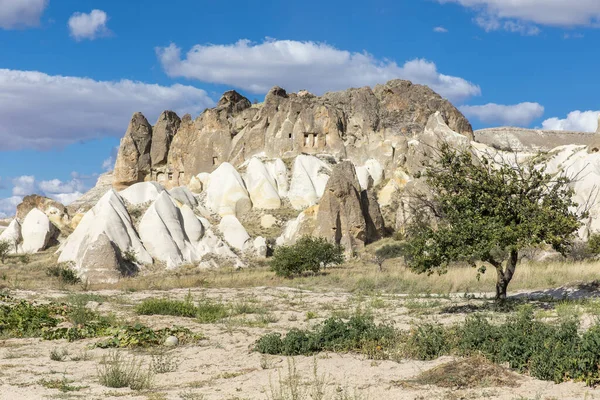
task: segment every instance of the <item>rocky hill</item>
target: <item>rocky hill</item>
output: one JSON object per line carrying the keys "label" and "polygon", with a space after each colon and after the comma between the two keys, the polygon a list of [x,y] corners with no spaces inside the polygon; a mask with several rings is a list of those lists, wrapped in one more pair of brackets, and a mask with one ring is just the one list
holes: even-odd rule
{"label": "rocky hill", "polygon": [[391,172],[403,163],[409,141],[422,132],[429,118],[434,112],[438,112],[451,129],[472,139],[472,128],[467,119],[449,102],[427,87],[406,81],[394,80],[373,89],[367,87],[331,93],[318,97],[306,92],[288,94],[283,88],[275,87],[270,90],[263,103],[254,105],[247,99],[234,91],[225,92],[215,108],[205,110],[195,121],[188,114],[181,119],[172,111],[164,111],[153,128],[142,114],[135,114],[121,143],[114,173],[115,188],[123,188],[134,183],[145,181],[157,181],[169,188],[188,184],[193,177],[200,173],[210,173],[225,161],[237,167],[257,155],[288,160],[300,154],[327,154],[337,159],[347,159],[360,166],[370,159],[376,159],[386,171]]}
{"label": "rocky hill", "polygon": [[528,152],[549,151],[557,147],[567,145],[578,145],[589,146],[596,151],[600,148],[600,131],[596,133],[573,132],[563,131],[555,131],[509,127],[500,127],[478,130],[474,132],[475,141],[482,143],[495,148],[509,151]]}
{"label": "rocky hill", "polygon": [[[112,282],[153,265],[170,270],[188,264],[199,268],[242,267],[268,255],[275,246],[292,243],[303,235],[317,235],[344,246],[349,255],[360,250],[366,245],[404,227],[410,216],[410,200],[405,194],[422,184],[418,177],[424,161],[434,156],[434,148],[441,141],[479,153],[502,155],[504,150],[518,150],[523,158],[535,150],[546,150],[548,171],[585,171],[573,185],[576,201],[586,204],[600,179],[600,155],[597,151],[598,134],[548,132],[502,128],[474,132],[465,117],[451,104],[426,87],[403,81],[392,81],[387,84],[314,96],[307,92],[289,93],[275,86],[261,104],[253,104],[233,90],[225,93],[215,108],[208,109],[195,119],[165,111],[153,127],[142,114],[135,113],[121,142],[114,171],[99,178],[97,186],[67,208],[41,196],[29,196],[19,207],[18,215],[0,234],[0,240],[10,240],[16,253],[42,251],[60,242],[59,261],[71,264],[89,282]],[[579,234],[583,240],[600,229],[600,198],[593,197],[589,216]]]}

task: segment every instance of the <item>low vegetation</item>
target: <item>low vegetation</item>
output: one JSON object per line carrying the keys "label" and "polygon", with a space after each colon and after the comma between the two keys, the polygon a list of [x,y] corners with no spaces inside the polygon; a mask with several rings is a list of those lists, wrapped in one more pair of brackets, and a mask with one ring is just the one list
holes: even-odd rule
{"label": "low vegetation", "polygon": [[346,322],[340,318],[330,318],[311,330],[292,329],[283,337],[278,333],[267,334],[259,339],[255,346],[255,350],[263,354],[294,356],[299,355],[308,355],[323,351],[335,351],[339,352],[362,351],[368,352],[375,357],[373,353],[388,346],[395,341],[396,332],[391,326],[382,324],[378,325],[374,323],[372,316],[360,313],[353,316]]}
{"label": "low vegetation", "polygon": [[[205,338],[200,334],[194,333],[187,328],[175,326],[156,330],[150,328],[142,324],[120,324],[113,316],[103,316],[79,305],[52,303],[39,304],[25,300],[17,300],[7,295],[2,295],[0,307],[0,336],[10,338],[40,337],[47,340],[65,339],[71,341],[89,338],[109,337],[99,342],[95,346],[103,348],[144,347],[161,345],[168,336],[176,336],[181,343],[194,342]],[[62,356],[57,352],[52,357],[58,359]]]}
{"label": "low vegetation", "polygon": [[134,390],[146,390],[152,388],[154,375],[150,366],[144,367],[143,362],[134,357],[126,358],[121,352],[115,351],[103,357],[97,369],[97,373],[99,381],[102,385],[112,388],[121,388],[128,387]]}
{"label": "low vegetation", "polygon": [[10,242],[6,240],[2,240],[1,242],[0,240],[0,263],[1,261],[3,265],[4,264],[7,257],[11,250],[11,244]]}
{"label": "low vegetation", "polygon": [[584,332],[580,332],[578,320],[571,318],[552,323],[536,320],[532,307],[526,306],[500,324],[494,324],[482,315],[469,316],[465,322],[448,327],[438,324],[421,324],[408,331],[399,331],[388,325],[377,325],[367,316],[358,314],[345,321],[338,318],[330,318],[312,330],[291,329],[284,337],[277,333],[266,334],[255,343],[255,350],[264,354],[293,355],[310,355],[321,351],[360,352],[374,359],[395,359],[410,358],[422,360],[432,360],[444,355],[471,356],[482,356],[496,364],[504,364],[521,373],[527,373],[536,378],[558,383],[572,380],[584,382],[592,387],[600,382],[600,354],[597,350],[600,343],[600,322]]}
{"label": "low vegetation", "polygon": [[344,248],[331,244],[325,238],[306,236],[299,239],[294,245],[277,247],[270,262],[271,268],[277,275],[287,278],[304,274],[305,272],[317,273],[322,269],[331,265],[338,265],[344,263]]}
{"label": "low vegetation", "polygon": [[63,264],[60,264],[46,268],[46,272],[47,276],[56,278],[59,282],[70,285],[74,285],[81,282],[81,280],[72,269],[67,266]]}

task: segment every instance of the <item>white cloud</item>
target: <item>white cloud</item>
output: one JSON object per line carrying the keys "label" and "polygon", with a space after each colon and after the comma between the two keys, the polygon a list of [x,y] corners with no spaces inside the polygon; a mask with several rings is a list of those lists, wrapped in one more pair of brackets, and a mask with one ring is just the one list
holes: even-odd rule
{"label": "white cloud", "polygon": [[575,110],[577,111],[570,112],[565,119],[561,119],[554,117],[543,121],[542,125],[543,129],[552,130],[560,130],[582,132],[596,132],[598,125],[598,119],[600,115],[600,111],[583,111]]}
{"label": "white cloud", "polygon": [[434,32],[439,33],[447,33],[448,31],[448,29],[447,29],[442,26],[438,26],[433,29]]}
{"label": "white cloud", "polygon": [[122,137],[132,114],[137,111],[142,111],[152,124],[164,109],[171,109],[181,114],[188,113],[197,115],[205,108],[214,104],[205,91],[194,87],[177,84],[169,87],[126,80],[116,81],[97,81],[87,78],[52,76],[40,72],[0,69],[0,151],[28,148],[46,149],[106,136]]}
{"label": "white cloud", "polygon": [[34,27],[39,25],[41,16],[48,4],[48,0],[0,0],[0,28],[5,29],[14,29],[28,27]]}
{"label": "white cloud", "polygon": [[108,18],[107,14],[103,10],[94,9],[89,14],[78,12],[74,13],[69,19],[68,24],[71,36],[76,40],[79,41],[86,39],[93,40],[101,36],[108,35],[109,31],[106,25]]}
{"label": "white cloud", "polygon": [[265,93],[275,84],[291,91],[306,89],[319,95],[326,91],[341,90],[351,87],[371,86],[398,78],[410,80],[416,83],[427,85],[437,92],[453,101],[460,102],[470,97],[482,94],[480,87],[462,78],[438,73],[435,63],[421,59],[415,59],[400,66],[388,59],[379,60],[367,53],[360,53],[341,50],[324,43],[283,40],[267,40],[262,43],[256,44],[246,40],[241,40],[236,43],[225,45],[196,45],[186,55],[184,59],[181,58],[181,49],[174,44],[163,48],[157,48],[157,54],[163,67],[169,76],[195,79],[205,82],[230,85],[255,93]]}
{"label": "white cloud", "polygon": [[67,181],[62,181],[57,179],[37,181],[35,177],[30,175],[25,175],[12,179],[13,186],[12,191],[12,196],[7,198],[0,198],[0,218],[5,218],[15,214],[17,205],[21,203],[25,195],[37,194],[51,198],[58,201],[64,205],[68,205],[83,195],[90,187],[84,182],[96,177],[92,176],[82,176],[73,171],[71,180]]}
{"label": "white cloud", "polygon": [[487,31],[503,29],[513,32],[518,32],[522,34],[533,35],[539,33],[539,29],[534,24],[558,27],[574,27],[578,26],[595,27],[600,27],[600,1],[596,0],[472,0],[437,0],[441,3],[456,3],[473,10],[477,13],[475,22]]}
{"label": "white cloud", "polygon": [[15,214],[17,205],[21,203],[23,197],[17,196],[13,196],[8,198],[0,198],[0,218],[6,218]]}
{"label": "white cloud", "polygon": [[542,116],[544,112],[544,107],[538,103],[524,102],[513,105],[503,105],[491,103],[485,105],[473,106],[463,106],[459,107],[460,111],[464,113],[469,118],[475,118],[485,123],[492,124],[524,126],[528,126],[532,121]]}
{"label": "white cloud", "polygon": [[35,192],[35,176],[21,176],[13,179],[13,187],[12,194],[15,196],[25,196],[31,194]]}

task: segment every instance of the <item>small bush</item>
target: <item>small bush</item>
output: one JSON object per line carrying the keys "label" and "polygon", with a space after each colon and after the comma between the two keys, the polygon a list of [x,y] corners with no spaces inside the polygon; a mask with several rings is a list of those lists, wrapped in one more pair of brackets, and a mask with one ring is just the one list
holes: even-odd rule
{"label": "small bush", "polygon": [[11,243],[7,240],[3,240],[1,241],[0,242],[0,260],[4,265],[5,261],[5,260],[9,253],[11,249]]}
{"label": "small bush", "polygon": [[143,390],[152,388],[153,374],[151,368],[144,370],[142,362],[133,357],[129,360],[125,359],[121,353],[114,351],[103,357],[101,362],[97,369],[97,373],[100,384],[112,388],[121,388],[128,387],[134,390]]}
{"label": "small bush", "polygon": [[378,249],[375,253],[376,257],[380,259],[385,260],[395,258],[402,257],[404,253],[404,248],[402,244],[398,243],[396,244],[391,244],[385,245]]}
{"label": "small bush", "polygon": [[596,256],[600,255],[600,234],[596,233],[591,235],[590,236],[587,243],[587,247],[592,256]]}
{"label": "small bush", "polygon": [[327,242],[324,238],[305,236],[298,240],[295,245],[287,246],[280,246],[276,248],[270,263],[272,269],[278,276],[282,276],[288,278],[308,272],[317,273],[323,268],[329,265],[338,265],[344,262],[343,248]]}
{"label": "small bush", "polygon": [[52,361],[56,361],[61,362],[65,360],[69,354],[68,350],[65,348],[61,349],[57,348],[54,348],[50,353],[50,358]]}
{"label": "small bush", "polygon": [[198,311],[196,307],[190,302],[165,299],[146,299],[136,307],[136,312],[141,315],[165,315],[187,317],[195,317]]}
{"label": "small bush", "polygon": [[228,308],[225,304],[211,300],[207,298],[202,298],[198,303],[196,316],[199,322],[204,323],[213,323],[218,321],[226,317],[230,314]]}
{"label": "small bush", "polygon": [[79,283],[82,283],[80,279],[72,269],[64,265],[60,264],[59,265],[48,267],[46,271],[46,275],[50,277],[55,277],[61,283],[72,285]]}
{"label": "small bush", "polygon": [[393,342],[397,332],[389,325],[376,325],[371,317],[363,314],[358,314],[345,321],[339,318],[330,318],[312,330],[291,329],[284,337],[277,333],[268,334],[260,338],[255,345],[255,350],[263,354],[294,356],[299,355],[308,355],[322,351],[336,351],[340,352],[361,351],[366,347],[378,346]]}
{"label": "small bush", "polygon": [[127,250],[122,252],[122,256],[123,260],[129,263],[133,264],[137,264],[139,263],[136,252],[133,250]]}

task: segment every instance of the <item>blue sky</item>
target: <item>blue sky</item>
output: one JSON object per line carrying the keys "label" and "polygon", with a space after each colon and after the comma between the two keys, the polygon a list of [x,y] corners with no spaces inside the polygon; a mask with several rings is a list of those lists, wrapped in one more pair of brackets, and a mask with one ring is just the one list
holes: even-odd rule
{"label": "blue sky", "polygon": [[290,90],[308,89],[318,94],[331,90],[381,83],[397,77],[428,85],[452,101],[468,116],[475,128],[504,125],[595,131],[599,105],[600,82],[597,71],[600,60],[600,0],[441,0],[301,1],[223,2],[172,0],[168,2],[133,0],[0,0],[0,216],[11,214],[23,195],[37,192],[68,202],[93,185],[98,174],[106,170],[133,111],[143,111],[152,124],[164,108],[195,115],[216,102],[223,91],[235,88],[251,99],[262,99],[267,89],[275,84]]}

